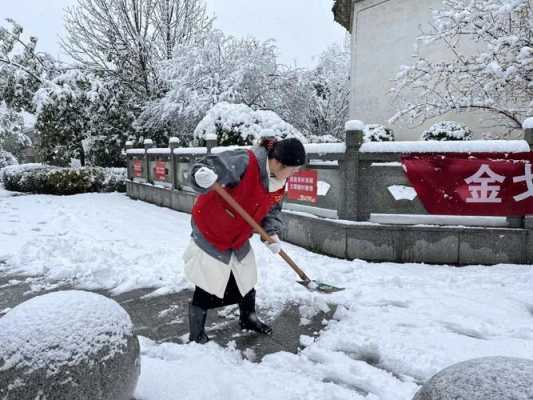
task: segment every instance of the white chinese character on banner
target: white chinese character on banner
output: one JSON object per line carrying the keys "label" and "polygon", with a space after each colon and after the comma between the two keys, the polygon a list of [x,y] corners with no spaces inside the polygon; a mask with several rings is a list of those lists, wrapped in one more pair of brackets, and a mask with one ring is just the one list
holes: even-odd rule
{"label": "white chinese character on banner", "polygon": [[500,185],[490,185],[497,182],[502,183],[505,179],[505,177],[497,174],[490,169],[489,165],[485,164],[482,164],[479,170],[473,175],[465,179],[466,183],[469,185],[467,189],[471,192],[471,197],[466,199],[466,203],[501,203],[502,199],[497,197],[500,189]]}
{"label": "white chinese character on banner", "polygon": [[525,199],[529,197],[533,197],[533,177],[531,169],[531,164],[526,164],[525,167],[525,175],[516,177],[513,177],[513,182],[521,182],[526,181],[527,191],[518,195],[514,196],[514,200],[516,201],[520,201]]}

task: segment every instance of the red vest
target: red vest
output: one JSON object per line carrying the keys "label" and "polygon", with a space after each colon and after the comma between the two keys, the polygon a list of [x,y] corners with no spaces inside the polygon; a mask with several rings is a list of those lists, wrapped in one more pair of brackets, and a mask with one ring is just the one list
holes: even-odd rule
{"label": "red vest", "polygon": [[[192,219],[206,240],[220,251],[239,248],[253,235],[253,228],[243,219],[213,190],[198,196],[192,210]],[[228,192],[259,224],[275,204],[282,200],[285,188],[269,193],[264,187],[261,181],[260,171],[257,159],[253,152],[248,149],[249,160],[247,168],[238,186],[225,188]]]}

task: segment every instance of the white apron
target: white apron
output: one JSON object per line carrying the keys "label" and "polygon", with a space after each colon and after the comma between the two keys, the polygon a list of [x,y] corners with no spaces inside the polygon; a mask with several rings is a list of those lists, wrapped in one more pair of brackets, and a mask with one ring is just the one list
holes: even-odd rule
{"label": "white apron", "polygon": [[232,271],[240,293],[243,297],[257,284],[257,268],[252,247],[247,255],[240,261],[233,254],[229,264],[224,263],[206,253],[191,240],[183,256],[185,267],[185,275],[189,281],[207,292],[220,298],[224,298],[224,293]]}

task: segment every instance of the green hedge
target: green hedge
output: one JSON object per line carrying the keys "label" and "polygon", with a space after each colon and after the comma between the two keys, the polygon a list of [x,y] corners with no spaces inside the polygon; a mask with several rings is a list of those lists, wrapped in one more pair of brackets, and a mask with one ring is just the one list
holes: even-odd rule
{"label": "green hedge", "polygon": [[10,166],[1,170],[0,177],[3,181],[5,189],[13,191],[46,194],[67,195],[90,192],[125,192],[126,168],[109,168],[93,167],[71,168],[62,168],[39,164],[24,164],[16,166]]}

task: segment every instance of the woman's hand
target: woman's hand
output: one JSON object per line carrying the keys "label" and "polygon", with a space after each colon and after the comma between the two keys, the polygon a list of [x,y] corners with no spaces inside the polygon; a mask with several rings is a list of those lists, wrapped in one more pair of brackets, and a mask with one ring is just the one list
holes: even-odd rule
{"label": "woman's hand", "polygon": [[212,169],[205,167],[201,167],[195,172],[194,177],[197,184],[202,188],[207,189],[211,187],[217,180],[218,176]]}
{"label": "woman's hand", "polygon": [[271,238],[275,241],[273,243],[265,242],[264,242],[268,249],[274,254],[278,254],[282,249],[280,240],[278,235],[276,234],[272,235],[271,234]]}

